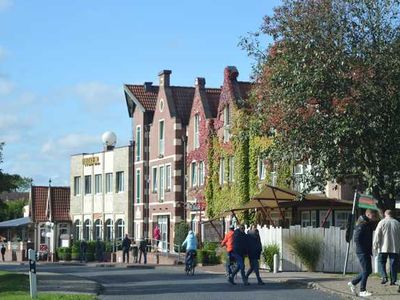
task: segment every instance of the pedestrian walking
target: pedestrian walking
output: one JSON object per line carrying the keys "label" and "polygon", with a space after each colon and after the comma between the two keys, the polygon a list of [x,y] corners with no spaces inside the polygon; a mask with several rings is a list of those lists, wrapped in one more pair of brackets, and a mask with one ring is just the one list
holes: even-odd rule
{"label": "pedestrian walking", "polygon": [[390,285],[395,285],[397,280],[397,276],[399,260],[400,246],[400,222],[395,219],[394,215],[392,210],[385,210],[385,218],[379,222],[375,231],[374,240],[374,248],[378,253],[379,270],[382,277],[381,284],[386,284],[388,281],[388,277],[386,269],[386,264],[388,257],[390,261]]}
{"label": "pedestrian walking", "polygon": [[6,248],[4,244],[4,242],[1,246],[1,253],[3,263],[5,260],[5,256]]}
{"label": "pedestrian walking", "polygon": [[362,269],[361,273],[352,280],[348,284],[353,294],[357,296],[357,286],[360,282],[360,290],[359,297],[367,297],[373,295],[366,290],[367,280],[372,271],[372,266],[371,259],[372,253],[373,231],[374,230],[373,226],[376,219],[376,214],[374,211],[367,209],[364,215],[360,216],[354,231],[354,240],[356,247],[356,254],[359,260]]}
{"label": "pedestrian walking", "polygon": [[240,270],[244,286],[245,285],[249,285],[245,273],[244,258],[247,253],[247,240],[245,232],[245,228],[244,225],[240,225],[239,228],[234,231],[233,240],[233,248],[232,257],[236,260],[237,264],[236,268],[232,272],[230,276],[228,277],[228,281],[233,285],[235,285],[234,278]]}
{"label": "pedestrian walking", "polygon": [[223,247],[226,246],[227,255],[226,264],[226,276],[230,276],[231,272],[232,274],[231,266],[233,259],[232,253],[233,249],[233,243],[234,227],[232,224],[229,228],[229,230],[226,234],[224,238],[221,242],[221,246]]}
{"label": "pedestrian walking", "polygon": [[159,228],[157,224],[156,224],[154,228],[153,233],[154,247],[157,252],[158,248],[159,242],[161,238],[161,233]]}
{"label": "pedestrian walking", "polygon": [[125,237],[122,242],[123,259],[123,263],[125,263],[125,256],[126,258],[126,262],[129,263],[129,252],[131,244],[131,240],[129,238],[127,233],[125,236]]}
{"label": "pedestrian walking", "polygon": [[262,250],[262,246],[260,237],[258,229],[256,229],[253,225],[253,230],[250,230],[247,235],[248,246],[248,250],[247,250],[250,263],[250,267],[247,272],[246,275],[247,282],[250,275],[254,270],[255,274],[259,285],[264,285],[264,283],[261,278],[259,272],[259,263],[260,257]]}
{"label": "pedestrian walking", "polygon": [[96,241],[95,249],[96,253],[96,258],[99,262],[103,262],[104,260],[104,243],[98,238]]}
{"label": "pedestrian walking", "polygon": [[87,260],[87,242],[85,240],[81,240],[80,247],[80,261],[82,264],[83,260],[86,264]]}
{"label": "pedestrian walking", "polygon": [[147,241],[146,239],[142,239],[139,244],[139,265],[141,262],[142,254],[144,259],[144,264],[147,264]]}

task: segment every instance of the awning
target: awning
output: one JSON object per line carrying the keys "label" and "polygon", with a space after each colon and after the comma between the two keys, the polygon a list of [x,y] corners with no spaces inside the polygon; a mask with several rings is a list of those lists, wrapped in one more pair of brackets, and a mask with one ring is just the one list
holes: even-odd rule
{"label": "awning", "polygon": [[32,223],[32,221],[30,217],[22,217],[24,218],[19,218],[0,222],[0,228],[8,228],[24,226]]}

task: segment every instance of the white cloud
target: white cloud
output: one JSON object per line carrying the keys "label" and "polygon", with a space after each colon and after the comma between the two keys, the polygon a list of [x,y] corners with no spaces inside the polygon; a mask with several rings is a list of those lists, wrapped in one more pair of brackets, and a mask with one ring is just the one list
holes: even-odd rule
{"label": "white cloud", "polygon": [[41,152],[46,155],[56,158],[67,157],[73,154],[86,152],[91,149],[101,149],[101,140],[100,136],[89,135],[85,134],[79,134],[73,133],[54,139],[49,139],[43,144],[41,148]]}
{"label": "white cloud", "polygon": [[5,10],[12,6],[13,5],[13,1],[11,0],[0,0],[0,12]]}
{"label": "white cloud", "polygon": [[12,93],[14,89],[14,83],[4,78],[1,78],[0,76],[0,95],[8,95]]}
{"label": "white cloud", "polygon": [[107,105],[111,105],[115,103],[120,101],[122,96],[121,88],[98,82],[88,82],[79,84],[74,87],[74,93],[86,103],[91,110],[107,109]]}

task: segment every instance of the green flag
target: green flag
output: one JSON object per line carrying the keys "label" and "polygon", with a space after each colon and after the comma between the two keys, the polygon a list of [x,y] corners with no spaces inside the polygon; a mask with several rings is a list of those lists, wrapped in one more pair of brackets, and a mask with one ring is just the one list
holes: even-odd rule
{"label": "green flag", "polygon": [[369,195],[362,194],[358,194],[357,205],[360,208],[369,209],[378,211],[378,208],[376,204],[377,204],[378,200],[373,197]]}

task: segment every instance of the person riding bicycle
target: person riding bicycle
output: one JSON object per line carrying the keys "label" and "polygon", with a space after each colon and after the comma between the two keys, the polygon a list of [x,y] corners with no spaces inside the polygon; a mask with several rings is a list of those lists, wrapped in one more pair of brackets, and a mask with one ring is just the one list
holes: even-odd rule
{"label": "person riding bicycle", "polygon": [[186,238],[182,244],[182,248],[186,246],[186,253],[185,264],[186,268],[184,269],[188,270],[190,265],[191,265],[193,259],[196,254],[197,246],[197,239],[194,234],[192,230],[190,230]]}
{"label": "person riding bicycle", "polygon": [[221,246],[223,247],[226,246],[227,255],[226,266],[226,275],[229,277],[232,271],[231,268],[231,264],[233,260],[232,252],[233,250],[233,243],[234,225],[232,225],[228,228],[230,229],[226,234],[224,238],[221,242]]}

